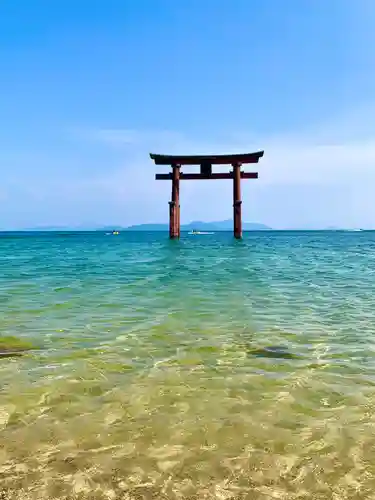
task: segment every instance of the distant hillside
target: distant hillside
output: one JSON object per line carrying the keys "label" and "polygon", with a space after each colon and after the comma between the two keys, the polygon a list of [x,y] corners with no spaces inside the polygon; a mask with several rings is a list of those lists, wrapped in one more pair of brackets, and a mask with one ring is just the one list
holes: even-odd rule
{"label": "distant hillside", "polygon": [[170,230],[168,224],[142,224],[138,225],[134,225],[127,227],[123,228],[119,228],[125,231],[166,231]]}
{"label": "distant hillside", "polygon": [[[21,231],[34,232],[80,232],[101,230],[105,230],[107,228],[99,226],[81,225],[75,226],[40,226],[25,228],[21,229]],[[107,229],[113,230],[112,229],[117,226],[111,226]]]}
{"label": "distant hillside", "polygon": [[[202,231],[233,231],[233,220],[226,220],[224,221],[208,222],[198,221],[194,221],[188,224],[181,224],[181,231],[189,231],[193,230]],[[128,231],[168,231],[169,227],[168,224],[142,224],[138,225],[133,225],[123,229],[123,230]],[[243,222],[243,231],[264,230],[272,230],[272,228],[260,223]]]}
{"label": "distant hillside", "polygon": [[[79,225],[74,227],[64,226],[43,226],[27,228],[23,229],[23,231],[52,231],[60,232],[69,231],[110,231],[114,230],[127,231],[169,231],[169,224],[145,224],[133,225],[126,227],[119,225],[107,225],[103,226],[93,225]],[[225,220],[223,221],[208,222],[200,221],[194,221],[188,224],[181,225],[181,231],[190,231],[194,230],[201,231],[233,231],[233,220]],[[243,231],[266,230],[271,230],[273,229],[261,223],[243,222]]]}
{"label": "distant hillside", "polygon": [[73,229],[68,227],[62,226],[37,226],[35,227],[25,228],[21,229],[21,231],[32,232],[43,232],[68,231]]}

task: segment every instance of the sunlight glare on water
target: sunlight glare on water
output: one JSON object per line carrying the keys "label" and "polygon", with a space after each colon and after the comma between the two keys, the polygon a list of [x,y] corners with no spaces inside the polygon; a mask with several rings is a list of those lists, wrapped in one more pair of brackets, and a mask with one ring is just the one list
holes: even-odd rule
{"label": "sunlight glare on water", "polygon": [[35,348],[21,356],[0,358],[1,389],[0,398],[0,486],[3,499],[243,499],[375,499],[375,233],[313,232],[261,232],[245,234],[244,241],[233,241],[231,234],[183,236],[180,242],[167,241],[165,234],[124,233],[114,237],[94,233],[13,235],[0,235],[0,334],[31,342]]}

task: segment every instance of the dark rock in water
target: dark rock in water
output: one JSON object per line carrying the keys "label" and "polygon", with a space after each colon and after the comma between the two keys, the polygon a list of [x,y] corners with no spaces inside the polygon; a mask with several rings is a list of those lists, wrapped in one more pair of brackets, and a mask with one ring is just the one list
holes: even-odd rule
{"label": "dark rock in water", "polygon": [[287,347],[279,346],[268,346],[261,348],[256,348],[247,350],[248,354],[252,356],[259,357],[275,358],[284,359],[298,359],[298,356],[288,351]]}
{"label": "dark rock in water", "polygon": [[18,357],[23,355],[24,351],[11,351],[5,352],[1,350],[0,351],[0,359],[5,358],[14,357]]}
{"label": "dark rock in water", "polygon": [[15,337],[0,337],[0,359],[5,358],[21,356],[28,351],[32,350],[34,347],[32,344],[26,341],[19,339]]}

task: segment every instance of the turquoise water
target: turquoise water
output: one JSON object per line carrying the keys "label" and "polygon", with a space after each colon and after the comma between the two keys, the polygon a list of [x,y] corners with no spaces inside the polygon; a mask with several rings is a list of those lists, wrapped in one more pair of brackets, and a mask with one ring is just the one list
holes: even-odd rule
{"label": "turquoise water", "polygon": [[0,358],[1,391],[0,396],[0,485],[4,499],[102,499],[332,499],[375,499],[375,232],[266,232],[245,234],[243,241],[234,241],[231,234],[185,236],[178,242],[168,240],[165,234],[125,233],[115,237],[96,233],[12,235],[0,235],[0,334],[32,342],[35,348],[21,357]]}

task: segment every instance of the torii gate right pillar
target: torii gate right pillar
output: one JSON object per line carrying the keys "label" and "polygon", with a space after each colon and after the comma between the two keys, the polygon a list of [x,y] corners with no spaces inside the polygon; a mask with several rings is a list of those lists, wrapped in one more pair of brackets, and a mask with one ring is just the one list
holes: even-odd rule
{"label": "torii gate right pillar", "polygon": [[233,169],[233,216],[234,236],[237,240],[242,238],[242,211],[241,188],[241,163],[232,163]]}

